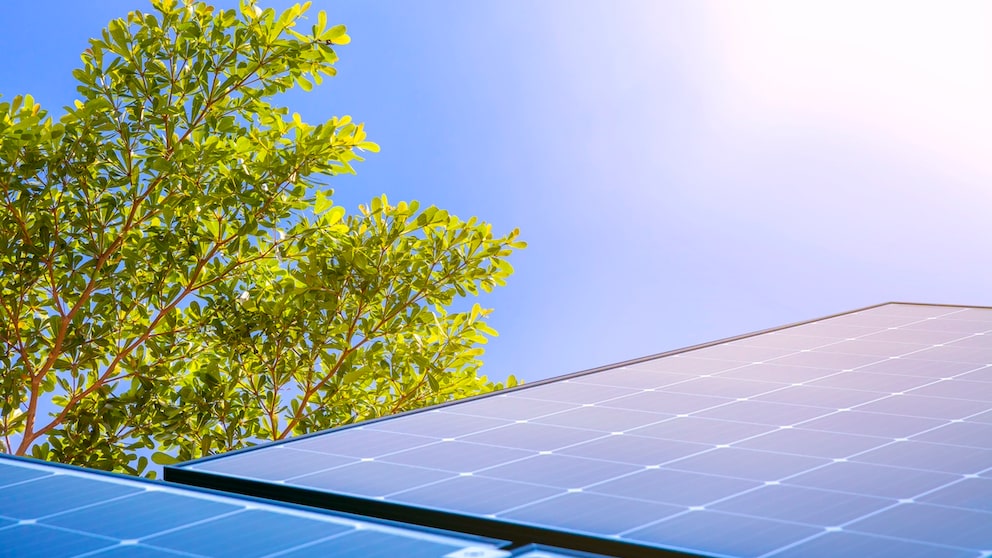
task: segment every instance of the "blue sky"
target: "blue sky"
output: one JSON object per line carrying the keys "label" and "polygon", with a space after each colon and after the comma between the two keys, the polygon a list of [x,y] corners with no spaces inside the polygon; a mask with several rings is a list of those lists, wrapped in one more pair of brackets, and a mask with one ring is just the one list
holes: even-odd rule
{"label": "blue sky", "polygon": [[[534,380],[891,300],[992,305],[992,260],[987,253],[992,230],[992,103],[992,6],[985,2],[724,2],[449,0],[355,2],[316,0],[313,6],[348,27],[354,42],[340,50],[339,76],[309,94],[292,94],[285,102],[311,121],[350,113],[384,149],[359,167],[359,175],[335,180],[336,200],[350,209],[378,194],[441,206],[463,217],[477,215],[503,232],[518,226],[530,247],[513,258],[517,272],[508,286],[481,301],[496,310],[491,323],[502,333],[487,349],[485,372],[499,379],[510,373]],[[6,98],[29,92],[54,112],[74,99],[73,69],[79,53],[110,19],[149,5],[142,0],[7,2],[0,25],[0,92]]]}

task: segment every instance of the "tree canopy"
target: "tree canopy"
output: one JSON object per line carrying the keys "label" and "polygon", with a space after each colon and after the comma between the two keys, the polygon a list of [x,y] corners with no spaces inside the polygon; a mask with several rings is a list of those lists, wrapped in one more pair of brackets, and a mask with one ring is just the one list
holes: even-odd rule
{"label": "tree canopy", "polygon": [[476,218],[462,220],[441,209],[376,197],[351,216],[332,202],[331,176],[351,172],[362,151],[377,151],[360,124],[343,115],[313,126],[279,103],[279,94],[297,86],[307,92],[335,73],[336,47],[350,41],[343,25],[329,26],[323,11],[308,21],[306,4],[278,13],[244,0],[238,10],[220,10],[203,3],[153,0],[150,13],[136,11],[111,23],[82,55],[82,67],[74,71],[80,98],[55,119],[27,95],[0,104],[0,451],[105,469],[147,474],[148,455],[164,464],[501,388],[479,374],[481,346],[495,333],[485,322],[490,311],[457,299],[502,285],[512,270],[506,258],[522,245],[515,230],[500,237]]}

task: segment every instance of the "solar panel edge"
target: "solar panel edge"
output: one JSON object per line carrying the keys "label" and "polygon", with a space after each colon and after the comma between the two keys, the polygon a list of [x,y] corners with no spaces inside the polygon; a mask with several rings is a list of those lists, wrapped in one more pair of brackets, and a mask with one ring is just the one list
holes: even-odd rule
{"label": "solar panel edge", "polygon": [[379,500],[324,492],[297,487],[213,474],[185,468],[166,467],[166,479],[177,484],[204,487],[228,493],[240,494],[293,503],[309,507],[316,507],[357,516],[414,525],[456,534],[462,533],[499,541],[511,541],[514,546],[539,543],[568,550],[609,556],[637,558],[706,558],[704,555],[665,549],[629,541],[590,536],[559,530],[531,526],[500,520],[484,518],[403,504],[395,504]]}
{"label": "solar panel edge", "polygon": [[[906,305],[915,306],[938,307],[943,307],[965,309],[981,309],[992,310],[992,306],[986,305],[963,304],[951,303],[929,303],[921,302],[899,301],[891,301],[882,303],[839,314],[840,315],[872,309],[888,305]],[[836,316],[827,316],[831,318]]]}

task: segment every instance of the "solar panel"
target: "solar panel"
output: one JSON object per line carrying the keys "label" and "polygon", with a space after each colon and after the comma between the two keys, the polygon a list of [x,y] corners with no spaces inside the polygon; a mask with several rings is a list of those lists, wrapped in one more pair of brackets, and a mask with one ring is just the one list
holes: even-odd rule
{"label": "solar panel", "polygon": [[205,556],[224,557],[334,557],[498,558],[510,556],[510,552],[497,549],[497,541],[450,534],[321,511],[309,511],[294,505],[273,505],[254,498],[220,496],[206,491],[0,455],[0,556],[23,558],[37,557],[54,558],[74,556],[100,558],[139,556],[153,558]]}
{"label": "solar panel", "polygon": [[992,309],[892,303],[511,389],[500,393],[342,428],[168,468],[165,478],[504,538],[623,556],[675,553],[736,557],[905,556],[989,558],[992,549]]}

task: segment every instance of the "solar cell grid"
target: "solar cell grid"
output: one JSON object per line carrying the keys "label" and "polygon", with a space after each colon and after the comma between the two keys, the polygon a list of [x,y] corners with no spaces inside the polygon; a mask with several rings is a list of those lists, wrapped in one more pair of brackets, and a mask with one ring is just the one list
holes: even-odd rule
{"label": "solar cell grid", "polygon": [[53,558],[74,556],[111,557],[251,557],[274,556],[291,557],[332,556],[359,558],[397,556],[420,558],[458,558],[458,553],[479,558],[500,558],[511,554],[497,549],[497,543],[473,537],[452,535],[323,512],[309,511],[290,505],[275,506],[253,499],[222,496],[192,489],[0,455],[0,556]]}
{"label": "solar cell grid", "polygon": [[[832,543],[833,555],[856,555],[865,548],[882,556],[992,556],[992,510],[975,505],[974,493],[987,493],[992,463],[992,383],[988,374],[992,356],[992,310],[942,306],[889,304],[796,326],[517,389],[500,394],[294,440],[273,447],[301,448],[333,457],[321,474],[338,479],[326,496],[345,494],[370,500],[382,513],[414,518],[425,509],[439,512],[431,521],[469,524],[480,532],[554,537],[553,544],[642,556],[648,548],[724,556],[821,556]],[[225,460],[251,461],[260,449],[167,469],[167,476],[218,487],[239,483],[224,470]],[[334,450],[335,438],[373,438],[386,431],[414,435],[422,444],[413,450],[388,447],[359,459]],[[259,456],[256,477],[281,486],[314,487],[270,470]],[[399,462],[405,467],[385,475],[355,468]],[[940,527],[911,528],[929,517]]]}

